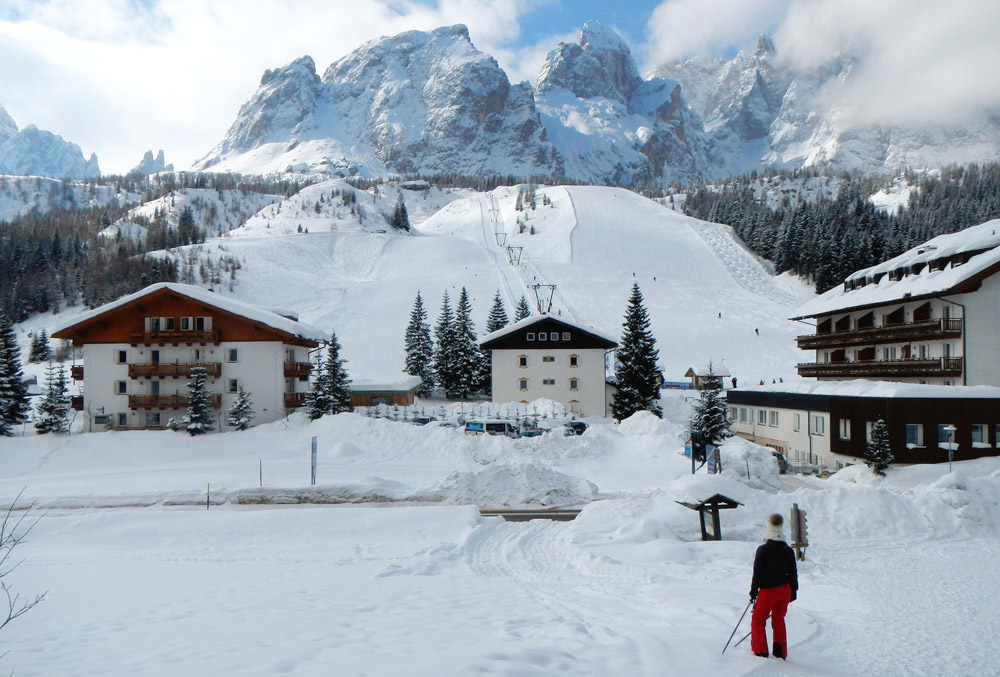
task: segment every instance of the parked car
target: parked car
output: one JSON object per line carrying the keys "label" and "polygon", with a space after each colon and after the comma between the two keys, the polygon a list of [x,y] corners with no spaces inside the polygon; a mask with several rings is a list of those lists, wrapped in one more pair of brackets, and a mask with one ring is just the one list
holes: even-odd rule
{"label": "parked car", "polygon": [[534,428],[530,429],[522,430],[520,434],[521,437],[536,437],[541,436],[549,431],[549,429],[543,428]]}
{"label": "parked car", "polygon": [[494,435],[500,435],[515,438],[519,437],[520,434],[518,426],[508,421],[496,420],[471,420],[466,422],[465,427],[465,433],[475,435],[483,434]]}
{"label": "parked car", "polygon": [[587,424],[582,421],[571,421],[564,424],[564,436],[582,435],[587,428]]}
{"label": "parked car", "polygon": [[429,416],[417,416],[412,421],[413,424],[422,426],[437,420],[435,417]]}
{"label": "parked car", "polygon": [[780,474],[786,474],[788,470],[789,465],[787,459],[780,453],[776,451],[773,451],[772,454],[775,458],[778,464]]}

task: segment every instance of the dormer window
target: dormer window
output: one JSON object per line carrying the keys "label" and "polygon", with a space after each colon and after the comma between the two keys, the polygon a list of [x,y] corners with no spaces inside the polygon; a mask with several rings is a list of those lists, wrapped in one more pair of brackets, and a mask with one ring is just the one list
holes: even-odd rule
{"label": "dormer window", "polygon": [[529,341],[534,341],[535,339],[535,333],[533,332],[528,332],[526,335],[526,340]]}

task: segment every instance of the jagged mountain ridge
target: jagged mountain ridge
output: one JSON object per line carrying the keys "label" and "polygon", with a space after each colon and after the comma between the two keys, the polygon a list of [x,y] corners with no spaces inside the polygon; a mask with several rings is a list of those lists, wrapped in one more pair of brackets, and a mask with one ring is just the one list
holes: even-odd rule
{"label": "jagged mountain ridge", "polygon": [[5,109],[0,104],[0,174],[34,176],[54,178],[81,179],[101,176],[96,154],[91,154],[90,159],[85,158],[79,146],[64,139],[60,136],[31,125],[19,130],[17,124]]}
{"label": "jagged mountain ridge", "polygon": [[733,60],[701,58],[659,66],[642,78],[625,41],[598,22],[587,22],[577,43],[561,43],[549,53],[533,89],[526,83],[512,84],[493,58],[473,47],[466,27],[458,25],[425,32],[415,31],[371,41],[329,67],[321,78],[308,55],[263,75],[259,89],[240,111],[224,140],[194,165],[196,170],[323,173],[337,176],[444,173],[563,177],[589,183],[631,186],[712,178],[769,166],[785,168],[816,166],[867,172],[990,160],[1000,152],[1000,114],[961,128],[928,130],[896,126],[852,127],[838,107],[820,103],[819,94],[846,83],[857,61],[845,55],[805,73],[794,73],[776,59],[774,43],[762,35],[753,54],[740,53]]}

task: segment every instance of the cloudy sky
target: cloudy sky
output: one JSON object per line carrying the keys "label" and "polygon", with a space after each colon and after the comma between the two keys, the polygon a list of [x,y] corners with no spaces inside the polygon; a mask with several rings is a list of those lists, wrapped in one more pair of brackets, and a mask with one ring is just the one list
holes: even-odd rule
{"label": "cloudy sky", "polygon": [[21,128],[33,123],[80,145],[85,154],[97,153],[103,173],[125,172],[137,163],[145,150],[165,149],[167,160],[184,169],[223,138],[240,105],[253,94],[264,70],[280,66],[307,53],[315,59],[319,71],[368,40],[405,31],[465,23],[477,48],[494,56],[513,81],[534,80],[547,52],[561,41],[575,40],[582,23],[595,18],[615,28],[628,42],[641,69],[699,54],[731,56],[739,49],[752,48],[761,32],[773,36],[779,55],[791,66],[808,68],[847,48],[864,57],[842,104],[849,107],[859,121],[906,119],[938,124],[1000,104],[1000,1],[991,0],[630,0],[621,3],[606,0],[3,0],[0,4],[0,101]]}

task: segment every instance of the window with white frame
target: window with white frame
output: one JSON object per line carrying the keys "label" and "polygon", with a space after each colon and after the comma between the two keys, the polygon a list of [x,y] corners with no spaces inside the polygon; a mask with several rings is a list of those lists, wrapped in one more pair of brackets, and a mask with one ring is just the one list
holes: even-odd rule
{"label": "window with white frame", "polygon": [[128,382],[125,380],[119,380],[114,382],[114,392],[120,395],[124,395],[128,393]]}
{"label": "window with white frame", "polygon": [[239,362],[239,348],[228,348],[226,351],[226,358],[227,362]]}
{"label": "window with white frame", "polygon": [[851,429],[850,420],[845,418],[840,418],[838,421],[838,435],[840,440],[851,440]]}
{"label": "window with white frame", "polygon": [[757,414],[757,419],[758,425],[767,425],[767,411],[764,409],[758,409]]}
{"label": "window with white frame", "polygon": [[577,391],[578,389],[578,379],[572,377],[569,381],[569,389],[572,391]]}
{"label": "window with white frame", "polygon": [[768,425],[771,427],[777,427],[779,424],[779,412],[775,410],[770,410],[768,413]]}
{"label": "window with white frame", "polygon": [[540,341],[546,341],[547,339],[547,333],[545,332],[539,332],[537,336],[539,342]]}
{"label": "window with white frame", "polygon": [[128,426],[128,412],[117,412],[117,426],[120,428]]}
{"label": "window with white frame", "polygon": [[812,414],[810,417],[810,434],[821,436],[825,435],[825,420],[823,416],[818,414]]}
{"label": "window with white frame", "polygon": [[527,368],[528,364],[528,359],[527,355],[519,355],[518,360],[519,368]]}
{"label": "window with white frame", "polygon": [[550,340],[554,341],[558,341],[559,339],[559,332],[551,332],[550,335]]}
{"label": "window with white frame", "polygon": [[748,409],[745,407],[740,407],[739,415],[740,417],[739,419],[741,423],[748,423]]}
{"label": "window with white frame", "polygon": [[793,431],[797,432],[801,431],[801,413],[793,413]]}
{"label": "window with white frame", "polygon": [[988,446],[988,428],[987,424],[971,424],[971,441],[973,446],[982,448]]}
{"label": "window with white frame", "polygon": [[730,421],[736,421],[738,416],[738,408],[734,406],[728,408],[728,417]]}
{"label": "window with white frame", "polygon": [[527,332],[526,336],[526,340],[529,341],[534,341],[535,339],[535,333],[533,332]]}
{"label": "window with white frame", "polygon": [[227,379],[227,389],[229,393],[237,393],[239,389],[239,379]]}
{"label": "window with white frame", "polygon": [[519,379],[519,390],[522,391],[527,391],[528,389],[528,379],[526,378],[521,378],[523,379]]}
{"label": "window with white frame", "polygon": [[121,364],[128,364],[128,354],[126,350],[116,350],[116,363]]}
{"label": "window with white frame", "polygon": [[567,341],[571,340],[571,336],[570,332],[562,332],[562,339],[563,341]]}

